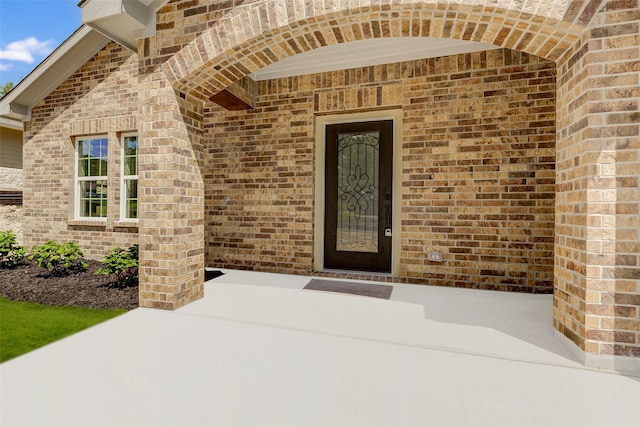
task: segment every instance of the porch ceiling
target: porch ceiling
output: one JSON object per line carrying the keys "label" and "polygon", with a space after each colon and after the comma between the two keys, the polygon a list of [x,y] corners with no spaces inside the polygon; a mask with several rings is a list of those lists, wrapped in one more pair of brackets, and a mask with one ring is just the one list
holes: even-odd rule
{"label": "porch ceiling", "polygon": [[491,44],[440,38],[426,37],[398,37],[394,38],[383,38],[369,39],[327,46],[306,52],[287,58],[258,70],[250,75],[253,80],[263,80],[330,71],[415,60],[450,55],[494,49],[499,48]]}

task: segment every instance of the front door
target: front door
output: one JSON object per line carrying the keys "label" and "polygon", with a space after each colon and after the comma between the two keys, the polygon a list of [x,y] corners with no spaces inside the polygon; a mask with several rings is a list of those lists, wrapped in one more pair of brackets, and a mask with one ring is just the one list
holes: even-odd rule
{"label": "front door", "polygon": [[325,184],[325,214],[324,267],[330,269],[339,269],[378,272],[391,272],[392,228],[392,198],[393,120],[327,125],[326,129]]}

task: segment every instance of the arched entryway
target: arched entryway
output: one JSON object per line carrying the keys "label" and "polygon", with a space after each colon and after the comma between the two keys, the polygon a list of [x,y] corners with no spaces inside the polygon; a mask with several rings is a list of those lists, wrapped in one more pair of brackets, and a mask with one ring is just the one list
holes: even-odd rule
{"label": "arched entryway", "polygon": [[[141,110],[149,131],[141,133],[150,148],[167,136],[160,130],[177,121],[170,134],[173,144],[170,150],[187,159],[188,171],[179,168],[176,172],[185,181],[197,182],[192,188],[197,207],[203,203],[207,170],[204,160],[207,120],[215,115],[203,102],[262,68],[286,58],[324,46],[377,38],[434,37],[490,43],[507,49],[500,52],[515,52],[514,57],[540,58],[555,62],[558,77],[556,119],[557,124],[556,153],[555,251],[554,255],[555,327],[588,353],[608,355],[632,355],[638,352],[636,346],[615,345],[616,334],[589,333],[600,327],[586,327],[604,314],[589,309],[589,299],[597,297],[604,310],[613,313],[618,303],[589,293],[606,274],[604,270],[588,271],[588,264],[604,266],[608,261],[589,258],[605,225],[586,224],[590,208],[601,208],[603,199],[594,200],[610,190],[611,185],[591,186],[586,168],[603,162],[591,157],[582,157],[584,150],[589,151],[587,140],[600,137],[586,132],[598,123],[584,102],[590,88],[582,82],[595,78],[584,57],[589,57],[588,39],[582,40],[595,13],[606,14],[617,6],[590,2],[561,3],[552,1],[511,2],[489,1],[479,4],[475,2],[379,2],[353,7],[343,2],[263,1],[233,8],[188,42],[167,50],[172,54],[157,55],[160,68],[149,66],[142,80],[152,95],[144,100]],[[204,236],[204,214],[193,211],[185,222],[196,224],[185,237],[185,241]],[[149,237],[149,251],[162,249],[151,222],[147,228],[141,222],[141,238]],[[204,247],[196,245],[186,250],[194,257],[186,271],[196,271],[202,264]],[[196,297],[201,290],[197,285],[180,290]],[[620,270],[620,279],[633,278],[634,271]],[[592,38],[611,36],[609,31],[590,32]],[[632,123],[633,117],[621,113],[616,120]],[[620,194],[623,200],[632,200],[632,195]],[[273,107],[278,110],[276,89]],[[320,102],[319,98],[299,102]],[[147,177],[152,182],[154,175],[152,171]],[[610,247],[613,257],[617,249]],[[382,100],[385,93],[381,85]]]}
{"label": "arched entryway", "polygon": [[325,46],[366,39],[408,37],[429,37],[471,41],[491,44],[535,55],[550,60],[555,60],[568,50],[576,41],[583,30],[582,25],[574,23],[565,6],[552,1],[530,2],[493,1],[478,5],[475,1],[446,2],[442,1],[397,3],[389,1],[353,6],[349,3],[325,2],[311,6],[309,2],[300,0],[287,2],[265,1],[239,8],[221,19],[183,48],[164,64],[163,69],[176,89],[203,100],[207,100],[232,83],[259,69],[294,55]]}

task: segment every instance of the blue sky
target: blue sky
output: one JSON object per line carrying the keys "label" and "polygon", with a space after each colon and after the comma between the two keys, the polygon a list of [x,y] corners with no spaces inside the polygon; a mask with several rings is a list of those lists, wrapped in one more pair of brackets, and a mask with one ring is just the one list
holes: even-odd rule
{"label": "blue sky", "polygon": [[4,84],[11,81],[16,84],[30,73],[42,60],[72,34],[81,24],[81,10],[77,5],[80,0],[0,0],[0,83]]}

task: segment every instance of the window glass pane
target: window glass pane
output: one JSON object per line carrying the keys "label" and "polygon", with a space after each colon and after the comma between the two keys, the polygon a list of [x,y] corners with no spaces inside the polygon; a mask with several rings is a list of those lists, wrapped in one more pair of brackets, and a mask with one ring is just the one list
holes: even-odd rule
{"label": "window glass pane", "polygon": [[137,219],[138,217],[137,213],[138,201],[136,200],[127,200],[127,218],[132,219]]}
{"label": "window glass pane", "polygon": [[138,181],[137,179],[126,180],[126,185],[127,189],[126,192],[127,198],[133,199],[137,199]]}
{"label": "window glass pane", "polygon": [[78,162],[78,176],[80,177],[84,177],[88,176],[88,168],[89,170],[88,164],[89,160],[85,158],[80,158]]}
{"label": "window glass pane", "polygon": [[137,137],[138,136],[127,136],[129,137],[125,137],[125,155],[137,155],[138,142]]}
{"label": "window glass pane", "polygon": [[138,174],[137,167],[137,157],[127,157],[129,156],[125,157],[125,168],[124,175],[136,175]]}
{"label": "window glass pane", "polygon": [[78,181],[78,194],[77,199],[79,215],[82,217],[87,217],[91,218],[95,217],[100,218],[107,216],[107,182],[106,178],[108,173],[108,138],[88,138],[77,141],[78,168],[78,177],[83,178],[87,177],[104,178],[102,179],[97,179]]}
{"label": "window glass pane", "polygon": [[78,176],[107,176],[108,152],[108,140],[103,138],[101,139],[90,139],[78,141],[78,153],[79,161]]}
{"label": "window glass pane", "polygon": [[96,149],[97,153],[96,157],[100,157],[106,161],[108,156],[108,143],[107,139],[103,138],[95,141]]}
{"label": "window glass pane", "polygon": [[138,143],[137,136],[129,136],[124,138],[124,175],[138,175]]}
{"label": "window glass pane", "polygon": [[96,193],[99,198],[103,198],[106,199],[107,195],[107,181],[105,180],[101,180],[99,181],[95,181],[96,183]]}
{"label": "window glass pane", "polygon": [[80,216],[85,217],[106,217],[107,213],[107,181],[101,180],[92,181],[83,181],[79,182],[80,204]]}
{"label": "window glass pane", "polygon": [[138,176],[138,136],[125,136],[123,139],[123,174],[124,178],[123,201],[125,218],[130,219],[136,219],[138,216],[138,180],[131,177]]}
{"label": "window glass pane", "polygon": [[101,172],[101,163],[100,159],[95,158],[91,158],[88,160],[89,164],[89,174],[86,176],[92,176],[97,177],[102,176],[100,172]]}
{"label": "window glass pane", "polygon": [[95,204],[95,214],[92,216],[99,217],[106,217],[107,215],[107,203],[106,199],[102,199],[99,201],[100,202]]}
{"label": "window glass pane", "polygon": [[90,140],[84,141],[85,140],[81,140],[79,141],[78,142],[78,149],[79,157],[82,158],[88,158],[90,152],[91,144]]}
{"label": "window glass pane", "polygon": [[91,181],[81,181],[79,186],[80,198],[80,216],[85,217],[90,216],[91,206]]}
{"label": "window glass pane", "polygon": [[130,201],[128,205],[128,210],[127,212],[128,218],[132,219],[136,219],[138,218],[137,211],[137,201]]}
{"label": "window glass pane", "polygon": [[137,218],[138,194],[138,180],[134,179],[130,180],[125,180],[126,186],[125,214],[127,218],[132,219]]}
{"label": "window glass pane", "polygon": [[106,159],[108,152],[108,144],[107,139],[92,139],[80,141],[83,143],[83,148],[82,152],[87,154],[92,157],[97,158],[102,158]]}

